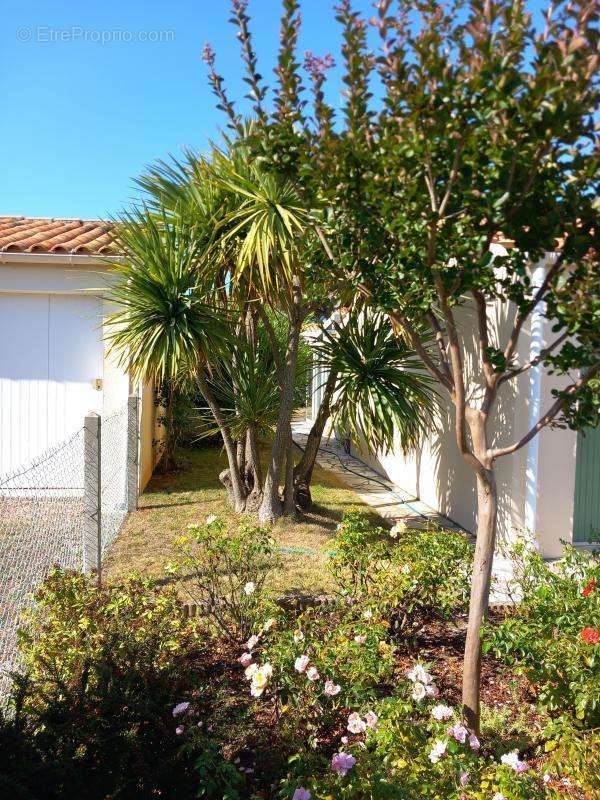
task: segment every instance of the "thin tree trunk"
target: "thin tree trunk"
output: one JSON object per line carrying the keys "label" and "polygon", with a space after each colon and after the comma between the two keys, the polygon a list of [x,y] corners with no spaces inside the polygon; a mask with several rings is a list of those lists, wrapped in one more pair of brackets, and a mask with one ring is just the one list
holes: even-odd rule
{"label": "thin tree trunk", "polygon": [[466,724],[472,730],[479,734],[480,708],[480,685],[482,652],[481,645],[481,628],[488,609],[492,567],[496,534],[497,508],[497,492],[494,472],[491,467],[482,474],[477,474],[477,536],[474,559],[467,632],[464,655],[462,696],[463,712]]}
{"label": "thin tree trunk", "polygon": [[289,434],[289,438],[286,456],[286,469],[284,489],[284,514],[288,516],[294,516],[296,511],[295,504],[294,477],[294,444],[290,425]]}
{"label": "thin tree trunk", "polygon": [[236,446],[236,458],[240,475],[243,477],[245,473],[246,457],[246,433],[237,441]]}
{"label": "thin tree trunk", "polygon": [[197,374],[197,381],[199,389],[207,403],[220,430],[227,455],[229,467],[230,495],[236,512],[243,512],[245,508],[246,494],[238,466],[236,448],[228,427],[225,422],[220,409],[210,389],[204,373],[201,368]]}
{"label": "thin tree trunk", "polygon": [[290,335],[281,377],[281,399],[278,420],[272,446],[269,464],[263,492],[263,498],[259,511],[259,522],[264,523],[272,523],[282,515],[282,505],[279,494],[280,479],[287,450],[293,406],[294,384],[301,325],[301,319],[296,309],[290,324]]}
{"label": "thin tree trunk", "polygon": [[165,444],[160,466],[160,471],[167,473],[172,472],[177,467],[174,456],[175,448],[174,413],[174,391],[172,386],[169,382],[165,387],[166,403],[164,409]]}
{"label": "thin tree trunk", "polygon": [[247,431],[246,446],[246,471],[252,474],[254,488],[262,489],[262,471],[257,431],[255,426],[250,426]]}
{"label": "thin tree trunk", "polygon": [[294,471],[294,480],[297,499],[301,508],[309,508],[311,503],[310,488],[313,470],[325,427],[331,414],[331,405],[337,381],[338,371],[331,368],[326,382],[321,404],[314,422],[308,435],[306,445],[302,456]]}
{"label": "thin tree trunk", "polygon": [[246,444],[246,461],[245,468],[246,482],[250,491],[246,501],[246,511],[249,513],[254,513],[258,511],[262,501],[262,470],[261,466],[257,432],[255,426],[250,426],[247,431]]}

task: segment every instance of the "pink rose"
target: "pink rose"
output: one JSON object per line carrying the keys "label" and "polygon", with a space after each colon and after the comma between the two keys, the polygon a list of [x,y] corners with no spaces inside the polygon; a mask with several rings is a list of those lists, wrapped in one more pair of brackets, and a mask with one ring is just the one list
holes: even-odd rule
{"label": "pink rose", "polygon": [[297,672],[302,673],[306,670],[309,662],[309,657],[304,654],[295,659],[294,667]]}
{"label": "pink rose", "polygon": [[480,743],[479,739],[473,734],[469,736],[469,746],[470,746],[472,750],[479,750],[481,746]]}
{"label": "pink rose", "polygon": [[319,680],[319,673],[315,666],[310,666],[306,671],[306,676],[310,681],[314,682],[318,680]]}
{"label": "pink rose", "polygon": [[242,665],[242,666],[247,667],[252,663],[252,655],[249,653],[245,652],[240,656],[239,661]]}
{"label": "pink rose", "polygon": [[332,697],[337,695],[341,690],[341,686],[334,683],[331,679],[326,679],[324,686],[324,693],[328,696]]}
{"label": "pink rose", "polygon": [[449,736],[451,736],[457,741],[464,744],[466,742],[468,735],[468,730],[461,724],[459,723],[449,728],[447,732]]}
{"label": "pink rose", "polygon": [[354,637],[354,641],[359,644],[365,644],[367,636],[363,634],[359,634],[361,635],[357,635]]}
{"label": "pink rose", "polygon": [[341,751],[333,755],[331,762],[331,766],[332,770],[342,776],[344,776],[353,768],[356,763],[356,759],[351,755]]}
{"label": "pink rose", "polygon": [[366,729],[366,722],[362,720],[359,714],[354,712],[349,715],[347,727],[348,731],[354,734],[359,734],[363,733]]}
{"label": "pink rose", "polygon": [[190,704],[189,702],[181,702],[174,707],[172,711],[173,717],[176,717],[185,713],[186,713],[189,708]]}
{"label": "pink rose", "polygon": [[184,730],[184,726],[180,725],[176,727],[175,732],[178,736],[179,735],[183,734]]}
{"label": "pink rose", "polygon": [[311,800],[311,792],[303,787],[298,787],[294,792],[293,797],[292,795],[292,800]]}
{"label": "pink rose", "polygon": [[365,716],[365,721],[367,726],[372,729],[376,729],[378,725],[378,717],[374,712],[370,710]]}

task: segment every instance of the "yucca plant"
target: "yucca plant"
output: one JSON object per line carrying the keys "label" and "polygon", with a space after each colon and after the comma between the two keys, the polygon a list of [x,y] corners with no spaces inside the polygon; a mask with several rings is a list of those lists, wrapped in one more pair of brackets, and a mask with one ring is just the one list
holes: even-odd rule
{"label": "yucca plant", "polygon": [[143,208],[123,215],[115,228],[114,234],[122,259],[115,269],[115,279],[107,293],[107,299],[118,308],[107,319],[105,336],[118,362],[135,378],[153,381],[156,385],[171,384],[190,379],[194,379],[212,412],[221,434],[230,464],[231,493],[234,506],[239,510],[244,510],[245,494],[237,465],[234,441],[210,388],[208,380],[212,365],[231,348],[234,337],[231,322],[216,303],[214,284],[206,280],[201,268],[205,254],[205,231],[199,230],[196,223],[179,219],[174,223],[165,213],[155,214]]}
{"label": "yucca plant", "polygon": [[351,312],[344,320],[323,331],[322,338],[313,345],[314,363],[324,367],[327,375],[321,405],[308,437],[304,453],[294,472],[294,480],[298,503],[304,506],[310,504],[310,486],[314,465],[323,434],[328,423],[368,443],[372,450],[392,451],[399,443],[404,452],[418,448],[424,435],[434,423],[437,395],[420,359],[402,338],[395,335],[387,317],[364,310]]}
{"label": "yucca plant", "polygon": [[125,367],[134,378],[153,381],[157,384],[176,381],[195,375],[199,368],[205,368],[213,356],[224,350],[230,334],[226,319],[217,309],[209,289],[200,283],[199,268],[203,254],[195,225],[171,224],[164,215],[156,215],[144,209],[125,213],[117,223],[113,233],[123,258],[112,269],[115,278],[107,293],[107,299],[117,307],[106,321],[106,339],[120,366]]}
{"label": "yucca plant", "polygon": [[423,435],[433,424],[437,395],[434,380],[426,373],[422,362],[403,338],[394,335],[389,320],[381,314],[364,311],[350,314],[347,319],[323,331],[322,339],[315,346],[316,361],[337,374],[331,413],[332,423],[358,438],[364,438],[372,449],[390,451],[399,444],[405,453],[418,448]]}
{"label": "yucca plant", "polygon": [[[263,325],[269,334],[277,371],[279,390],[279,411],[273,437],[269,464],[264,484],[259,516],[260,522],[272,522],[280,516],[283,510],[293,514],[293,448],[290,428],[294,402],[294,389],[302,323],[309,312],[306,296],[306,274],[305,243],[311,232],[309,214],[295,186],[284,178],[264,171],[259,160],[251,158],[243,143],[227,155],[215,150],[211,162],[211,176],[230,197],[229,207],[234,206],[225,216],[219,226],[221,246],[235,249],[235,262],[231,275],[234,286],[244,286],[246,291],[258,301],[255,305]],[[278,346],[266,309],[276,310],[287,318],[287,330],[283,350]],[[282,508],[279,492],[280,480],[286,463],[285,503]]]}

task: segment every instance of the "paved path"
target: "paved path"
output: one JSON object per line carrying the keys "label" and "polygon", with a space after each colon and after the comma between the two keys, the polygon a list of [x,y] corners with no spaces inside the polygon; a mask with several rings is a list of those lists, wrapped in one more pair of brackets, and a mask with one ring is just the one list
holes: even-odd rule
{"label": "paved path", "polygon": [[[354,491],[362,501],[376,510],[382,517],[391,522],[403,520],[412,528],[421,528],[433,523],[449,530],[464,531],[474,543],[474,535],[466,531],[455,523],[389,480],[357,457],[346,452],[338,440],[332,439],[322,441],[317,460],[320,466],[332,472],[343,483]],[[510,561],[497,552],[494,558],[493,573],[495,577],[490,600],[492,604],[501,604],[511,602],[507,592],[507,584],[512,574]],[[298,447],[304,448],[310,426],[304,422],[294,422],[293,427],[293,438]]]}

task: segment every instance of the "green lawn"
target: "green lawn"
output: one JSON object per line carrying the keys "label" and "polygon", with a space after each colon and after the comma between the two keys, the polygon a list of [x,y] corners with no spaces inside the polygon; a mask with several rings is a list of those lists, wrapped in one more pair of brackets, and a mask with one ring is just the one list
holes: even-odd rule
{"label": "green lawn", "polygon": [[[174,538],[181,534],[189,523],[200,521],[212,513],[233,521],[236,517],[227,504],[226,494],[216,476],[226,467],[226,459],[219,448],[185,448],[178,452],[179,470],[169,475],[155,475],[140,499],[138,511],[130,515],[108,555],[105,572],[108,578],[116,578],[133,569],[146,575],[163,577],[165,565],[174,558],[172,543]],[[273,576],[272,583],[277,591],[320,593],[331,588],[326,566],[336,527],[346,510],[359,506],[381,523],[380,519],[350,490],[341,485],[332,474],[316,467],[312,487],[313,509],[296,521],[281,520],[273,528],[273,535],[282,549],[283,570]]]}

